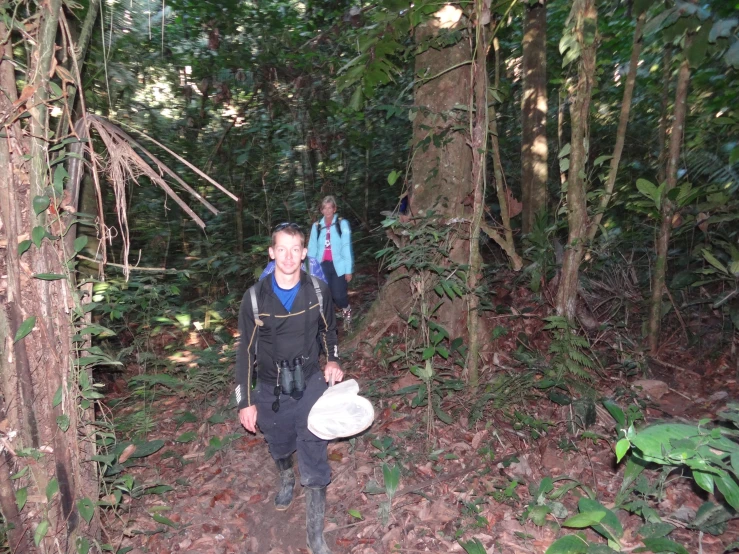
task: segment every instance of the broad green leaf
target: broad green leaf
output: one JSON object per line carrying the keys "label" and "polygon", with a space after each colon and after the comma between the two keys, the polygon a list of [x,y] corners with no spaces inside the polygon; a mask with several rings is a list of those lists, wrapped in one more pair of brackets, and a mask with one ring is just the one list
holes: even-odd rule
{"label": "broad green leaf", "polygon": [[385,488],[385,491],[390,499],[392,499],[398,488],[400,480],[400,468],[396,465],[391,467],[387,464],[382,465]]}
{"label": "broad green leaf", "polygon": [[165,443],[163,440],[158,439],[147,442],[136,444],[136,449],[133,454],[131,454],[130,458],[140,458],[148,456],[155,453],[163,447]]}
{"label": "broad green leaf", "polygon": [[23,477],[29,470],[29,466],[24,466],[21,470],[14,474],[9,478],[12,480],[16,480]]}
{"label": "broad green leaf", "polygon": [[63,393],[63,391],[61,384],[60,386],[55,393],[55,394],[52,401],[52,406],[55,407],[59,405],[62,401]]}
{"label": "broad green leaf", "polygon": [[562,537],[550,545],[545,554],[587,554],[589,548],[589,544],[587,540],[579,535],[567,535]]}
{"label": "broad green leaf", "polygon": [[26,486],[22,488],[17,490],[15,494],[16,499],[16,503],[19,511],[23,511],[22,510],[26,503],[28,495],[28,490]]}
{"label": "broad green leaf", "polygon": [[355,509],[350,509],[349,511],[348,509],[348,514],[353,517],[360,520],[364,518],[363,517],[359,511]]}
{"label": "broad green leaf", "polygon": [[728,504],[732,506],[735,510],[739,510],[739,486],[733,476],[727,472],[722,471],[719,475],[714,478],[715,485],[720,490]]}
{"label": "broad green leaf", "polygon": [[663,553],[685,554],[689,554],[689,551],[684,547],[678,543],[669,539],[662,537],[657,538],[646,538],[642,540],[645,546],[650,552]]}
{"label": "broad green leaf", "polygon": [[49,207],[50,203],[50,198],[47,196],[35,196],[33,200],[33,209],[36,215],[37,215],[44,211]]}
{"label": "broad green leaf", "polygon": [[387,181],[389,185],[393,186],[399,177],[400,177],[401,173],[397,171],[393,170],[394,171],[391,171],[387,178]]}
{"label": "broad green leaf", "polygon": [[562,523],[562,527],[583,528],[590,527],[598,523],[606,516],[606,512],[602,509],[597,511],[590,511],[577,514],[569,518]]}
{"label": "broad green leaf", "polygon": [[710,473],[694,470],[693,475],[695,481],[701,488],[710,493],[713,494],[714,490],[714,478]]}
{"label": "broad green leaf", "polygon": [[486,550],[481,542],[476,537],[471,540],[466,542],[461,542],[459,543],[467,554],[486,554]]}
{"label": "broad green leaf", "polygon": [[54,496],[59,490],[59,486],[57,478],[52,478],[47,485],[45,493],[46,493],[47,501],[50,502]]}
{"label": "broad green leaf", "polygon": [[49,527],[49,521],[45,519],[40,522],[36,529],[34,533],[34,543],[37,547],[46,535]]}
{"label": "broad green leaf", "polygon": [[88,539],[84,537],[77,537],[77,547],[76,545],[77,554],[88,554],[90,549],[90,544]]}
{"label": "broad green leaf", "polygon": [[14,342],[15,343],[27,336],[33,329],[35,325],[36,321],[36,316],[32,316],[23,321],[23,322],[19,327],[15,335]]}
{"label": "broad green leaf", "polygon": [[24,240],[19,243],[18,248],[18,254],[19,256],[26,252],[30,247],[32,243],[33,244],[31,240]]}
{"label": "broad green leaf", "polygon": [[76,253],[82,251],[87,244],[88,243],[88,239],[87,235],[80,235],[75,239],[74,244],[74,249]]}
{"label": "broad green leaf", "polygon": [[63,192],[63,188],[64,180],[69,177],[69,176],[63,164],[58,164],[54,172],[53,181],[53,186],[58,196],[61,196]]}
{"label": "broad green leaf", "polygon": [[46,232],[44,228],[40,226],[37,226],[32,229],[31,234],[31,239],[34,245],[39,248],[43,239],[46,235]]}
{"label": "broad green leaf", "polygon": [[659,192],[659,188],[649,181],[642,178],[638,178],[636,184],[637,190],[643,195],[652,200],[656,208],[660,209],[661,199]]}
{"label": "broad green leaf", "polygon": [[624,533],[622,524],[614,512],[606,508],[596,500],[583,497],[578,502],[578,509],[583,513],[591,513],[605,511],[605,515],[599,523],[592,526],[594,530],[611,542],[618,544],[618,540],[622,538]]}
{"label": "broad green leaf", "polygon": [[87,523],[89,524],[94,515],[95,507],[94,503],[88,498],[86,497],[77,501],[77,507],[80,514]]}
{"label": "broad green leaf", "polygon": [[197,438],[197,433],[194,431],[189,431],[184,433],[183,433],[178,437],[174,440],[176,441],[174,442],[185,443],[191,442]]}
{"label": "broad green leaf", "polygon": [[623,457],[629,450],[631,446],[629,440],[624,438],[619,440],[616,445],[615,450],[617,458],[617,462],[620,462]]}
{"label": "broad green leaf", "polygon": [[68,415],[64,414],[56,417],[56,422],[61,431],[66,432],[69,428],[70,424],[70,420]]}
{"label": "broad green leaf", "polygon": [[451,425],[454,421],[454,419],[436,403],[434,403],[433,408],[435,413],[440,420],[447,425]]}

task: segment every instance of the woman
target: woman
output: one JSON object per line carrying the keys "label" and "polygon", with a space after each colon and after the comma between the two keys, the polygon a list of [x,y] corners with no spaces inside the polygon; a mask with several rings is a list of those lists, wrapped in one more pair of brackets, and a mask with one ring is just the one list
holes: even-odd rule
{"label": "woman", "polygon": [[308,247],[308,256],[316,258],[320,262],[335,304],[341,309],[346,324],[351,320],[351,308],[349,304],[347,285],[352,280],[353,268],[353,257],[351,243],[351,231],[348,221],[336,215],[337,207],[334,196],[327,196],[322,200],[321,211],[323,217],[312,225]]}

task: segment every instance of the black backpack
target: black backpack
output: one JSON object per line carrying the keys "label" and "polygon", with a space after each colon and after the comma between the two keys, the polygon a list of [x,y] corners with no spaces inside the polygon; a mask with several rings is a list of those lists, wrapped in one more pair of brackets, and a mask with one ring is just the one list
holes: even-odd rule
{"label": "black backpack", "polygon": [[[337,217],[336,225],[339,238],[342,236],[341,223],[344,219],[341,217]],[[317,223],[317,232],[319,236],[323,228],[322,224],[323,218],[321,218]]]}

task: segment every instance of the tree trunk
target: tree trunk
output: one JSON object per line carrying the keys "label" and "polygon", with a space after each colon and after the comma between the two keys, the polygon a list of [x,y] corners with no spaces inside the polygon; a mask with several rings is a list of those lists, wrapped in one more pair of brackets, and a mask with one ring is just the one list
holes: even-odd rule
{"label": "tree trunk", "polygon": [[[17,122],[2,129],[4,137],[0,143],[0,205],[6,249],[0,263],[0,274],[8,274],[7,301],[0,317],[0,328],[7,331],[0,346],[3,392],[9,425],[20,434],[13,447],[35,450],[39,461],[27,463],[32,458],[14,458],[14,472],[25,466],[31,468],[27,475],[12,482],[8,480],[9,463],[0,468],[0,505],[7,520],[16,524],[23,537],[32,536],[37,526],[48,526],[47,532],[40,536],[42,550],[67,552],[75,549],[75,538],[81,534],[96,537],[97,517],[81,531],[76,502],[86,496],[93,505],[98,499],[96,466],[89,461],[95,437],[84,421],[80,422],[80,390],[78,378],[83,370],[75,365],[74,324],[81,316],[80,301],[68,263],[74,255],[60,238],[65,228],[56,209],[71,192],[63,179],[51,178],[61,165],[49,167],[50,149],[59,139],[49,131],[49,85],[62,6],[61,0],[51,0],[38,4],[35,41],[28,41],[30,65],[25,76],[16,79],[11,46],[17,37],[10,35],[4,46],[4,55],[0,63],[0,113],[28,113],[24,128]],[[31,494],[51,497],[41,510],[28,508],[14,514],[8,498],[14,487],[28,487]],[[19,82],[32,92],[30,98],[7,109],[17,98]],[[32,551],[23,541],[11,533],[11,538],[21,551]],[[0,36],[8,37],[8,31],[0,23]],[[23,328],[26,332],[16,341],[12,339]],[[41,203],[50,201],[49,209],[44,209]],[[23,326],[34,317],[36,324]],[[19,250],[21,239],[25,240],[23,250]]]}
{"label": "tree trunk", "polygon": [[677,184],[677,175],[682,141],[687,110],[687,99],[690,76],[690,68],[687,60],[683,60],[679,69],[675,97],[674,115],[669,144],[665,186],[661,200],[661,221],[659,234],[656,243],[656,261],[652,281],[652,293],[649,324],[649,348],[651,356],[657,355],[662,314],[662,299],[665,288],[665,277],[667,265],[667,256],[672,224],[672,218],[674,206],[668,196]]}
{"label": "tree trunk", "polygon": [[547,201],[548,157],[548,146],[546,132],[547,100],[546,43],[546,0],[541,0],[528,6],[524,23],[523,54],[522,128],[521,183],[523,210],[522,215],[522,229],[524,234],[529,233],[533,226],[536,216],[546,209]]}
{"label": "tree trunk", "polygon": [[665,162],[667,151],[666,147],[669,122],[669,95],[671,79],[672,61],[672,46],[667,44],[664,48],[662,60],[662,74],[663,78],[661,98],[661,112],[658,131],[658,155],[657,159],[658,175],[658,185],[665,181],[667,164]]}
{"label": "tree trunk", "polygon": [[478,311],[479,301],[477,290],[481,275],[482,260],[479,245],[481,221],[485,206],[487,142],[488,128],[488,88],[486,23],[490,18],[489,4],[482,0],[475,0],[476,23],[475,46],[472,73],[472,92],[469,105],[474,107],[471,137],[470,144],[472,156],[472,166],[471,179],[474,187],[473,196],[473,212],[470,236],[469,268],[467,282],[469,292],[468,335],[469,344],[466,368],[468,385],[473,390],[477,389],[479,381],[478,361],[480,346],[478,331],[480,319]]}
{"label": "tree trunk", "polygon": [[581,50],[579,59],[578,78],[571,107],[571,150],[567,184],[567,210],[569,234],[557,293],[556,306],[557,314],[564,317],[571,322],[575,320],[579,278],[579,268],[584,253],[587,227],[586,180],[585,168],[587,160],[587,145],[589,133],[589,113],[596,66],[596,48],[595,31],[597,27],[597,12],[594,0],[574,0],[573,11],[575,24],[574,33]]}
{"label": "tree trunk", "polygon": [[[453,46],[440,50],[431,47],[416,57],[415,66],[416,74],[434,77],[417,86],[415,93],[416,116],[413,122],[413,139],[416,149],[412,162],[413,190],[410,199],[412,213],[422,217],[432,211],[448,220],[470,219],[473,211],[462,203],[471,195],[473,190],[470,180],[472,154],[463,134],[455,129],[456,126],[469,126],[455,106],[468,104],[470,97],[470,68],[464,64],[470,62],[471,54],[469,42],[463,39]],[[448,300],[438,312],[440,325],[446,328],[451,338],[461,336],[466,328],[466,303],[459,299],[453,302]],[[469,262],[469,238],[457,236],[450,249],[450,263],[465,264]],[[416,39],[419,43],[442,32],[440,19],[433,18],[416,29]]]}
{"label": "tree trunk", "polygon": [[646,17],[646,11],[637,18],[634,35],[628,75],[626,79],[614,149],[610,164],[608,176],[604,192],[601,197],[598,211],[589,226],[588,237],[591,242],[597,233],[604,213],[610,201],[617,177],[618,169],[624,146],[627,127],[629,119],[633,93],[636,79],[638,64],[642,46],[642,31]]}

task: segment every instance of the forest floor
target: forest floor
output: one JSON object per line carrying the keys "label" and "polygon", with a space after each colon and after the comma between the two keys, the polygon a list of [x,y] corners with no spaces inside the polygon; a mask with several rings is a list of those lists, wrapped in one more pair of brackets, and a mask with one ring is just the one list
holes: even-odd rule
{"label": "forest floor", "polygon": [[[399,371],[382,359],[382,351],[366,352],[357,349],[344,366],[349,378],[355,378],[376,407],[376,420],[367,433],[355,439],[330,442],[328,452],[334,478],[328,490],[326,540],[334,553],[465,552],[460,543],[476,538],[488,553],[543,553],[560,536],[575,531],[560,528],[561,520],[549,514],[541,527],[520,517],[532,502],[543,479],[582,484],[559,498],[570,516],[577,513],[578,496],[589,486],[603,505],[610,508],[623,480],[623,464],[617,465],[613,449],[617,430],[606,410],[598,409],[595,424],[586,430],[567,431],[567,409],[539,396],[525,394],[502,410],[488,410],[472,424],[468,416],[474,398],[461,391],[446,395],[441,406],[456,417],[450,425],[436,419],[429,435],[426,426],[426,407],[411,408],[412,393],[401,392],[420,381],[406,370]],[[303,491],[298,483],[292,507],[281,513],[272,508],[277,474],[262,436],[249,435],[240,426],[225,390],[220,396],[161,395],[148,407],[151,426],[147,437],[162,439],[167,443],[157,454],[141,459],[130,468],[139,485],[169,485],[127,503],[105,523],[109,538],[133,554],[182,552],[306,554]],[[649,364],[651,382],[643,389],[633,384],[645,376],[613,372],[600,384],[602,397],[620,396],[640,405],[646,421],[711,419],[733,399],[739,398],[735,372],[724,356],[684,349],[675,338],[660,364]],[[691,480],[672,473],[660,499],[650,497],[650,502],[676,529],[668,536],[692,553],[718,554],[739,538],[739,523],[730,521],[726,533],[716,536],[683,528],[707,497]],[[623,526],[622,551],[633,551],[642,546],[643,520],[622,510],[616,512]],[[399,485],[390,505],[383,483],[383,463],[401,468]],[[515,342],[496,344],[495,373],[515,371],[504,367]],[[115,415],[124,418],[141,409],[140,403],[129,403]],[[528,328],[536,318],[521,318],[519,331],[536,333]],[[366,306],[374,292],[368,289],[354,304]],[[594,542],[606,543],[588,528],[584,534]]]}

